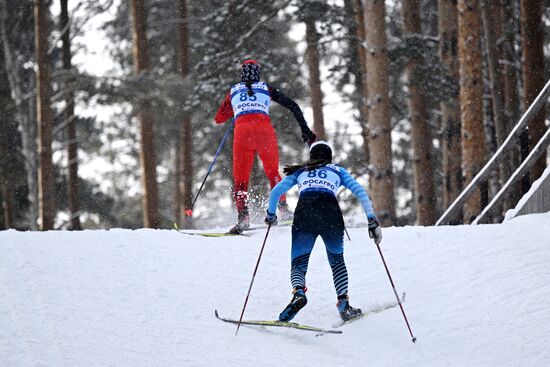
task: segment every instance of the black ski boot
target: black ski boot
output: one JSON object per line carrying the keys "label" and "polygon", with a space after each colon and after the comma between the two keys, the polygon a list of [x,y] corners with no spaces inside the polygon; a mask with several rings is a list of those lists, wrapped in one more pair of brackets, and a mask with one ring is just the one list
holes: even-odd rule
{"label": "black ski boot", "polygon": [[337,305],[338,310],[341,317],[343,321],[348,321],[361,315],[362,313],[361,309],[354,308],[349,305],[349,301],[347,296],[346,294],[345,298],[340,298],[345,296],[340,296],[338,300]]}
{"label": "black ski boot", "polygon": [[250,221],[249,216],[248,209],[244,209],[244,210],[238,213],[238,222],[235,226],[230,229],[228,233],[238,235],[242,234],[244,230],[249,228],[250,226]]}
{"label": "black ski boot", "polygon": [[305,295],[305,291],[302,287],[297,289],[294,289],[293,293],[294,293],[292,300],[290,302],[282,312],[279,316],[279,321],[287,322],[292,320],[296,315],[307,303],[307,299]]}

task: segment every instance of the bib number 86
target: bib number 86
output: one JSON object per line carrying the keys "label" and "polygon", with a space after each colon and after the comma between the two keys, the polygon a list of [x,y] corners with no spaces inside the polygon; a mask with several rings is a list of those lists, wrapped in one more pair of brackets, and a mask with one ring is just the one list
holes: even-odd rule
{"label": "bib number 86", "polygon": [[308,171],[308,177],[312,178],[315,177],[324,178],[322,179],[327,178],[327,174],[326,170],[322,170],[316,171],[318,170],[311,170],[313,171]]}

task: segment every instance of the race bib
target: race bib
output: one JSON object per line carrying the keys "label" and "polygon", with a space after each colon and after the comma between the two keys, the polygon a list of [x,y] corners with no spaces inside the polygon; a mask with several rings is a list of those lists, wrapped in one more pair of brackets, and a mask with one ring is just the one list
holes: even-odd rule
{"label": "race bib", "polygon": [[248,89],[244,82],[234,85],[231,89],[231,102],[235,117],[241,115],[253,113],[268,114],[271,100],[267,84],[263,82],[252,83],[252,90],[254,93],[251,97],[248,93]]}
{"label": "race bib", "polygon": [[330,192],[335,195],[341,183],[341,181],[338,167],[333,165],[328,165],[309,171],[304,171],[298,175],[297,182],[299,192],[319,191]]}

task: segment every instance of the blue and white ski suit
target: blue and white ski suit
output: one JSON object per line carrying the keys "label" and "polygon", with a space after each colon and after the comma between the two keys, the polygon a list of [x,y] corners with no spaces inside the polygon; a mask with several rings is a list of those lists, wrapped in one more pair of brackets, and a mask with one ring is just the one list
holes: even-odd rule
{"label": "blue and white ski suit", "polygon": [[286,177],[274,187],[271,193],[268,209],[268,213],[275,213],[279,197],[297,184],[300,193],[299,200],[294,215],[292,230],[291,271],[291,281],[293,288],[305,288],[305,279],[310,255],[316,239],[320,235],[324,241],[337,295],[342,296],[347,295],[348,287],[348,275],[343,256],[344,221],[336,198],[336,194],[340,186],[348,188],[359,200],[369,220],[376,217],[371,202],[365,189],[342,167],[332,164],[328,164],[312,170],[301,169]]}

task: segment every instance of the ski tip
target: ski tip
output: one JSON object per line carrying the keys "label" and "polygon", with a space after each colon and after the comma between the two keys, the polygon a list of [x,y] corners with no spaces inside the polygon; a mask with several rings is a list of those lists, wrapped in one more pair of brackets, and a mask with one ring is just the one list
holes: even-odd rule
{"label": "ski tip", "polygon": [[216,318],[219,318],[219,315],[217,310],[216,308],[215,313]]}

